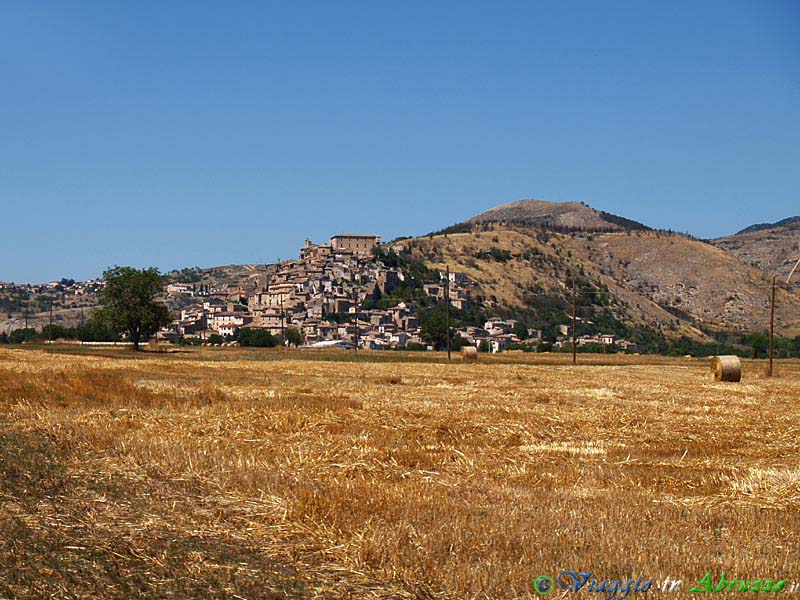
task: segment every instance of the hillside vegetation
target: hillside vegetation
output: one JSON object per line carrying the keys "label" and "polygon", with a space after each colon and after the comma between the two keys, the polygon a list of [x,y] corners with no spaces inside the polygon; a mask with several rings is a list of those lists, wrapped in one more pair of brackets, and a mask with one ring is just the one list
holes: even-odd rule
{"label": "hillside vegetation", "polygon": [[[434,235],[398,243],[435,268],[462,271],[477,284],[474,292],[483,304],[501,314],[517,314],[534,322],[546,299],[555,298],[555,309],[563,315],[569,308],[571,279],[573,275],[586,287],[580,305],[594,304],[593,314],[608,327],[613,320],[632,327],[645,328],[671,338],[686,336],[699,340],[711,340],[718,331],[745,332],[763,330],[768,326],[770,278],[761,270],[742,264],[732,256],[711,245],[680,234],[652,231],[558,233],[544,229],[497,223],[487,223],[468,232]],[[785,338],[800,335],[800,297],[779,289],[775,323]]]}

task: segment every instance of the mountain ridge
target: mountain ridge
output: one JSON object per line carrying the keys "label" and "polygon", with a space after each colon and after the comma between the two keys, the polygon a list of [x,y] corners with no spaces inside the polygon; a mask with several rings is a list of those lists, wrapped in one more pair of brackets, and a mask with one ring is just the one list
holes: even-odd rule
{"label": "mountain ridge", "polygon": [[750,225],[732,235],[738,235],[757,232],[768,229],[773,229],[788,226],[796,223],[800,223],[800,216],[793,216],[771,223],[763,223]]}
{"label": "mountain ridge", "polygon": [[488,223],[505,223],[530,226],[534,226],[563,231],[606,231],[647,230],[652,229],[643,224],[621,216],[595,209],[582,202],[557,202],[533,199],[524,199],[505,203],[490,209],[443,230],[443,232],[465,231],[473,226]]}

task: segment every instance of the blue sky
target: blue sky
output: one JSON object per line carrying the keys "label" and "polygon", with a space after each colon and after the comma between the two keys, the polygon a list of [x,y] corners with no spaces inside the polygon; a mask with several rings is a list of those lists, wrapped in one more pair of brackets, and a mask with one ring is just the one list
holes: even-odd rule
{"label": "blue sky", "polygon": [[800,213],[800,3],[795,1],[589,2],[364,2],[69,2],[3,3],[0,12],[0,280],[23,281],[93,277],[112,264],[168,268],[268,261],[296,256],[305,236],[319,242],[340,231],[375,232],[385,239],[435,230],[502,203],[523,198],[578,201],[656,226],[710,237],[730,233],[755,222],[771,221]]}

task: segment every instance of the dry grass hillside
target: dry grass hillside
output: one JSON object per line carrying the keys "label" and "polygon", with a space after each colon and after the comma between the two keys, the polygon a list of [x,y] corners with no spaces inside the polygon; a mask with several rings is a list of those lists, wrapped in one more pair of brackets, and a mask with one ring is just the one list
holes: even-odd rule
{"label": "dry grass hillside", "polygon": [[[632,235],[606,234],[596,236],[592,242],[572,239],[565,243],[568,248],[584,247],[588,253],[588,258],[610,276],[662,306],[668,306],[692,315],[697,322],[709,328],[718,328],[735,331],[750,331],[768,328],[771,279],[767,273],[739,262],[730,255],[711,245],[679,234],[667,234],[655,232],[638,232]],[[793,336],[800,334],[800,298],[779,288],[776,299],[776,326],[784,335]]]}
{"label": "dry grass hillside", "polygon": [[745,361],[742,384],[714,383],[706,378],[707,361],[617,356],[580,357],[594,365],[566,366],[562,355],[507,355],[470,364],[444,364],[441,355],[317,353],[208,349],[171,355],[137,355],[123,351],[60,353],[0,348],[0,596],[12,598],[395,598],[446,599],[531,598],[533,578],[565,569],[591,569],[599,578],[684,579],[684,592],[708,570],[727,577],[800,580],[800,475],[796,458],[800,452],[800,362],[778,362],[776,379],[762,379],[763,364]]}
{"label": "dry grass hillside", "polygon": [[[783,226],[763,229],[756,231],[738,234],[713,240],[714,245],[733,255],[742,262],[770,273],[777,273],[781,281],[785,281],[791,269],[800,257],[800,222]],[[795,276],[792,289],[800,295],[800,277]]]}
{"label": "dry grass hillside", "polygon": [[[678,234],[649,231],[563,234],[512,225],[488,224],[488,230],[430,236],[403,243],[434,267],[462,271],[478,284],[478,291],[491,307],[495,302],[514,308],[524,307],[526,294],[563,289],[565,298],[570,296],[564,287],[570,268],[583,273],[590,281],[607,286],[616,301],[611,308],[621,321],[660,330],[667,336],[687,335],[700,339],[706,338],[698,327],[748,332],[768,327],[769,279],[764,272],[741,263],[732,256],[709,244]],[[784,336],[800,335],[800,298],[780,290],[775,320]],[[495,260],[490,255],[492,247],[509,254],[509,260]]]}
{"label": "dry grass hillside", "polygon": [[576,202],[555,202],[529,199],[516,201],[504,204],[489,210],[470,219],[465,222],[471,224],[493,222],[501,222],[528,225],[546,226],[552,228],[578,228],[586,230],[614,231],[624,229],[621,225],[608,218],[605,214],[582,203]]}
{"label": "dry grass hillside", "polygon": [[[27,321],[28,327],[40,330],[50,323],[51,315],[49,312],[43,312],[31,313],[27,315],[27,320],[24,314],[17,311],[10,316],[6,315],[0,321],[0,333],[9,333],[14,330],[24,328]],[[89,305],[82,308],[67,308],[54,310],[52,316],[53,324],[65,327],[75,327],[79,325],[82,319],[87,319],[96,305]]]}

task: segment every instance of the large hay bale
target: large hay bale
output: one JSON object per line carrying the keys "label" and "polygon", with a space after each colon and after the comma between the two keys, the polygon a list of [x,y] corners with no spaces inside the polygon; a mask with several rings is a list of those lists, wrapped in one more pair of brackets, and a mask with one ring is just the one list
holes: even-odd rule
{"label": "large hay bale", "polygon": [[473,361],[478,359],[478,349],[473,346],[463,346],[461,349],[461,354],[462,360],[466,360]]}
{"label": "large hay bale", "polygon": [[716,381],[733,382],[739,382],[741,379],[741,362],[738,356],[732,355],[723,355],[721,356],[713,356],[711,363],[711,371]]}

